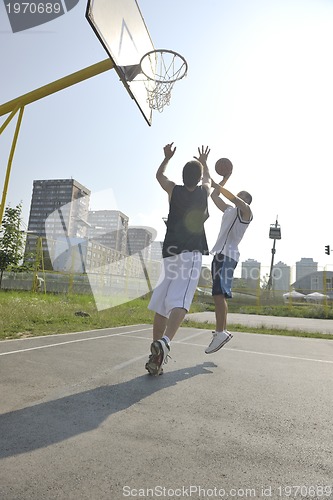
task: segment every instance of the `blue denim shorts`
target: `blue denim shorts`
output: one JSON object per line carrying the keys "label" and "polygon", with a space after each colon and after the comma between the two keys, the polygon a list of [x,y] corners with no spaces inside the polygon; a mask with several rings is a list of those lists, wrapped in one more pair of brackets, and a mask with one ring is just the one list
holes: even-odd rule
{"label": "blue denim shorts", "polygon": [[232,298],[232,291],[231,291],[233,279],[234,271],[238,263],[238,262],[231,258],[225,255],[220,253],[221,254],[215,254],[212,262],[211,269],[213,285],[212,288],[212,295],[223,295],[227,298]]}

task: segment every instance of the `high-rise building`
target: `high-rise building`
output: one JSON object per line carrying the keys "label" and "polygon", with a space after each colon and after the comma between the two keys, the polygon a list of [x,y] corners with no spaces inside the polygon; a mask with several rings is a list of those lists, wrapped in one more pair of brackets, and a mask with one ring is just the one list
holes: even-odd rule
{"label": "high-rise building", "polygon": [[291,270],[290,266],[289,266],[284,263],[280,261],[273,266],[272,274],[273,284],[273,289],[283,291],[289,291],[290,287],[291,275]]}
{"label": "high-rise building", "polygon": [[152,242],[153,235],[148,229],[140,227],[129,227],[128,230],[127,245],[128,255],[133,255],[141,251],[143,258],[150,259],[150,246]]}
{"label": "high-rise building", "polygon": [[153,241],[151,244],[150,255],[150,259],[156,261],[161,261],[162,257],[162,250],[163,242],[159,241]]}
{"label": "high-rise building", "polygon": [[123,213],[117,210],[99,210],[97,211],[89,211],[88,216],[88,224],[87,235],[90,240],[96,241],[103,245],[113,249],[123,255],[127,255],[127,235],[129,218]]}
{"label": "high-rise building", "polygon": [[313,258],[301,258],[301,260],[297,262],[296,263],[296,281],[300,280],[302,278],[307,275],[318,271],[318,263],[313,261]]}
{"label": "high-rise building", "polygon": [[257,261],[253,259],[247,259],[246,261],[242,262],[241,266],[241,279],[244,280],[249,288],[254,288],[258,287],[259,282],[260,278],[260,272],[261,266],[260,262]]}
{"label": "high-rise building", "polygon": [[26,253],[34,252],[36,248],[36,240],[41,237],[44,252],[52,247],[52,242],[60,238],[86,238],[86,231],[88,214],[90,195],[90,191],[74,179],[54,179],[52,180],[34,180],[29,219],[26,246]]}

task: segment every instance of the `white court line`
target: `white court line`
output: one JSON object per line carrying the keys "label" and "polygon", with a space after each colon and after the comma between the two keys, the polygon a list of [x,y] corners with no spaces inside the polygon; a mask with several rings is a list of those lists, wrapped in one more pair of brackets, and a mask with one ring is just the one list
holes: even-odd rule
{"label": "white court line", "polygon": [[91,340],[103,339],[105,338],[121,336],[125,335],[128,333],[133,333],[141,331],[149,331],[151,328],[144,328],[127,332],[115,333],[94,337],[90,337],[82,339],[79,339],[61,342],[53,344],[50,344],[28,348],[21,349],[13,351],[6,352],[4,353],[0,353],[0,356],[3,356],[25,352],[54,347],[75,343],[83,342]]}
{"label": "white court line", "polygon": [[[48,348],[63,345],[100,339],[114,337],[125,336],[125,335],[131,338],[141,339],[147,341],[148,338],[130,334],[142,331],[151,331],[151,326],[146,328],[125,332],[86,338],[45,345],[3,353],[0,353],[1,356]],[[294,356],[269,353],[239,349],[232,349],[224,347],[223,350],[230,352],[240,352],[244,353],[275,357],[286,359],[291,359],[305,361],[312,361],[322,363],[333,364],[333,360],[325,360],[313,358],[309,358]],[[174,343],[199,347],[205,347],[207,344],[198,344],[186,342],[186,338],[178,341],[173,340],[172,342]],[[139,356],[141,357],[131,359],[123,364],[117,365],[121,367],[122,365],[126,366],[146,356]],[[188,339],[196,336],[202,334],[202,330],[188,337]]]}
{"label": "white court line", "polygon": [[[223,347],[223,351],[234,352],[238,353],[239,352],[249,354],[253,354],[267,356],[282,358],[287,359],[291,359],[305,361],[311,361],[323,363],[333,364],[333,360],[325,360],[313,358],[307,358],[303,357],[286,355],[270,353],[240,349],[234,349]],[[185,342],[185,339],[177,341],[173,340],[172,343],[175,344],[187,345],[192,346],[201,347],[201,348],[206,346],[206,344],[200,344]],[[144,337],[132,335],[127,335],[130,337],[139,339],[148,340]],[[199,333],[192,335],[194,336],[199,335]],[[130,364],[131,361],[127,362]],[[202,330],[201,333],[202,335]]]}
{"label": "white court line", "polygon": [[144,354],[146,355],[139,356],[131,359],[125,362],[119,364],[113,367],[112,366],[112,370],[115,370],[124,368],[130,365],[131,364],[135,363],[135,362],[143,359],[144,358],[148,359],[148,354]]}
{"label": "white court line", "polygon": [[299,360],[306,361],[313,361],[323,363],[333,364],[333,360],[327,360],[312,358],[308,358],[296,356],[284,355],[271,353],[267,353],[255,351],[251,351],[239,349],[236,349],[224,348],[224,350],[236,352],[241,352],[245,353],[263,355],[277,357],[289,359]]}
{"label": "white court line", "polygon": [[202,335],[202,330],[198,332],[188,336],[176,342],[179,343],[183,343],[197,336]]}
{"label": "white court line", "polygon": [[[144,354],[146,355],[139,356],[117,365],[113,367],[113,370],[120,369],[124,368],[135,362],[144,359],[142,358],[147,358],[149,354]],[[202,334],[202,330],[185,338],[179,341],[173,341],[174,343],[178,343],[180,344],[197,336]],[[133,338],[145,340],[148,340],[144,337],[138,336],[130,336]]]}
{"label": "white court line", "polygon": [[[137,361],[144,359],[142,358],[146,358],[150,355],[148,354],[144,354],[146,355],[139,356],[117,365],[113,367],[113,370],[121,369],[126,367],[132,364]],[[195,333],[179,341],[174,341],[172,342],[178,343],[182,343],[195,337],[202,334],[202,331]],[[133,338],[145,340],[148,340],[144,337],[138,336],[130,336]]]}
{"label": "white court line", "polygon": [[5,339],[0,341],[1,343],[2,344],[6,342],[12,342],[10,343],[21,341],[27,341],[36,339],[45,338],[45,337],[50,338],[59,336],[74,335],[87,333],[98,332],[106,331],[111,330],[122,328],[126,328],[130,327],[132,328],[138,326],[142,326],[142,324],[138,324],[134,325],[122,325],[114,327],[96,329],[92,330],[80,331],[63,333],[53,334],[49,334],[37,336],[25,337],[26,338]]}
{"label": "white court line", "polygon": [[[120,370],[140,360],[149,356],[149,352],[148,354],[144,354],[143,356],[138,356],[135,358],[129,359],[128,361],[124,361],[124,363],[120,363],[120,364],[113,367],[113,370]],[[186,337],[183,339],[176,342],[174,343],[180,344],[186,341],[198,336],[198,335],[202,335],[202,332],[206,330],[200,330],[200,332],[195,333]],[[134,335],[130,335],[130,337],[135,338],[133,339],[147,340],[146,337],[138,337]],[[138,331],[140,330],[135,330]],[[132,332],[127,332],[130,333]]]}
{"label": "white court line", "polygon": [[[294,356],[278,354],[270,353],[240,349],[234,349],[223,347],[223,351],[234,352],[239,352],[243,353],[261,355],[266,356],[277,357],[286,359],[290,359],[306,361],[313,361],[323,363],[333,364],[333,360],[325,360],[313,358],[307,358],[298,356]],[[194,346],[205,347],[206,343],[205,345],[199,344],[195,344],[189,343],[188,345]]]}

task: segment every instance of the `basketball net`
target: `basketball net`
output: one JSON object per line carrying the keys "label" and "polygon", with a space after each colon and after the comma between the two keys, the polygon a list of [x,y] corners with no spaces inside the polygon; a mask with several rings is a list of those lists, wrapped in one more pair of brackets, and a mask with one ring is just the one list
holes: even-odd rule
{"label": "basketball net", "polygon": [[160,49],[149,52],[142,58],[140,63],[142,72],[146,77],[145,85],[147,93],[147,101],[151,109],[157,110],[161,113],[165,106],[170,104],[171,94],[175,82],[183,78],[187,73],[187,62],[182,56],[175,52],[170,50]]}

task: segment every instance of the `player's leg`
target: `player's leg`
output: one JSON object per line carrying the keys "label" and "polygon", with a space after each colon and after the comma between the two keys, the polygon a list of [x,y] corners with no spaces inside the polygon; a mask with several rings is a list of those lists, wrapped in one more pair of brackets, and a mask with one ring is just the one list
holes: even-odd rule
{"label": "player's leg", "polygon": [[209,345],[205,350],[206,355],[216,352],[220,349],[232,338],[232,334],[226,330],[228,307],[226,298],[232,298],[231,288],[233,277],[233,273],[236,266],[237,262],[222,254],[214,255],[214,258],[212,264],[212,270],[213,286],[212,293],[215,305],[216,330],[213,333],[212,339]]}
{"label": "player's leg", "polygon": [[202,256],[200,252],[185,252],[170,259],[170,267],[165,273],[170,276],[169,284],[165,300],[165,306],[168,316],[165,332],[161,339],[154,341],[151,346],[151,351],[154,357],[154,361],[160,363],[160,368],[167,361],[170,349],[170,343],[177,332],[186,314],[190,308],[199,279],[201,271],[202,260]]}
{"label": "player's leg", "polygon": [[[166,361],[169,355],[170,349],[170,343],[176,333],[186,314],[187,310],[183,308],[173,308],[168,319],[164,318],[167,321],[163,322],[163,317],[159,315],[155,315],[156,323],[154,320],[154,325],[156,324],[156,329],[154,332],[154,340],[151,346],[151,354],[148,363],[145,365],[150,374],[155,375],[161,374],[163,370],[162,366]],[[163,325],[166,325],[165,332],[161,334]]]}
{"label": "player's leg", "polygon": [[184,308],[179,308],[175,307],[177,308],[172,309],[167,324],[165,332],[165,336],[171,341],[174,337],[178,330],[184,318],[188,311]]}
{"label": "player's leg", "polygon": [[223,331],[226,327],[226,300],[224,295],[223,284],[222,279],[224,256],[223,254],[216,254],[213,259],[211,267],[212,281],[212,294],[215,306],[215,319],[216,323],[215,327],[215,331]]}
{"label": "player's leg", "polygon": [[154,317],[153,326],[153,340],[158,340],[162,338],[165,332],[166,327],[168,322],[168,318],[158,313],[155,313]]}
{"label": "player's leg", "polygon": [[215,314],[216,324],[215,331],[222,331],[226,329],[227,320],[228,306],[227,301],[224,295],[222,294],[218,294],[220,295],[214,295],[213,298],[215,306]]}
{"label": "player's leg", "polygon": [[156,349],[159,340],[163,337],[168,320],[168,314],[165,305],[165,300],[169,286],[170,277],[168,273],[168,258],[163,260],[163,268],[159,282],[159,283],[154,290],[148,306],[149,309],[155,312],[153,324],[153,341],[151,344],[150,349],[151,353],[145,367],[150,375],[158,375],[162,373],[161,364],[161,357],[158,349]]}
{"label": "player's leg", "polygon": [[[153,329],[153,341],[150,347],[151,353],[145,367],[150,375],[158,375],[163,373],[163,369],[161,367],[163,363],[163,346],[160,346],[160,342],[164,334],[165,329],[168,321],[168,318],[156,312],[154,316]],[[169,346],[165,346],[166,348]]]}

